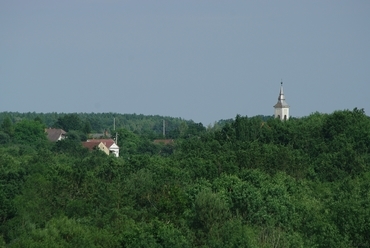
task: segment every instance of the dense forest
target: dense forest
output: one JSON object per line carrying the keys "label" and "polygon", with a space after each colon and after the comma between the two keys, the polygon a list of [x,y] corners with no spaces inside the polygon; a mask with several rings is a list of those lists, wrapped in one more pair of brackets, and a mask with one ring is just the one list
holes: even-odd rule
{"label": "dense forest", "polygon": [[[0,246],[11,247],[221,247],[370,247],[370,118],[366,116],[363,109],[336,111],[330,114],[314,113],[306,117],[281,121],[273,118],[236,116],[234,120],[221,121],[208,129],[200,123],[173,118],[168,118],[170,137],[175,141],[166,145],[154,143],[153,139],[160,138],[163,117],[150,118],[139,115],[91,114],[34,114],[0,113]],[[118,118],[116,131],[119,135],[120,157],[108,156],[97,150],[91,152],[81,146],[81,140],[91,132],[101,132],[107,129],[111,130],[113,117]],[[48,142],[44,129],[51,126],[62,127],[70,133],[66,139],[54,143]],[[136,123],[135,118],[144,120]]]}

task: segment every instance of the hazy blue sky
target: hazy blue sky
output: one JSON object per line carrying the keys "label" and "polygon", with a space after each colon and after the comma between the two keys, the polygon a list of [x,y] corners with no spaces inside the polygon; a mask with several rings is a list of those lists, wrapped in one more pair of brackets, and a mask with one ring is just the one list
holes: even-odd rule
{"label": "hazy blue sky", "polygon": [[221,119],[233,118],[237,115],[273,115],[273,106],[277,101],[281,79],[283,80],[286,100],[291,107],[291,116],[305,116],[317,111],[327,113],[343,109],[363,108],[370,114],[370,0],[342,1],[338,0],[300,1],[200,1],[118,1],[110,0],[36,1],[0,0],[0,111],[37,112],[109,112],[172,116],[201,122],[205,125]]}

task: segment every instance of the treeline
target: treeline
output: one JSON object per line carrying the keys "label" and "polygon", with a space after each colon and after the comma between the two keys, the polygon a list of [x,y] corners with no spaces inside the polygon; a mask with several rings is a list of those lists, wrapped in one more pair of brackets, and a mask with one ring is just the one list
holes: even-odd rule
{"label": "treeline", "polygon": [[[123,128],[143,136],[147,136],[153,138],[163,138],[163,121],[165,121],[165,136],[168,138],[177,138],[185,135],[188,133],[192,133],[196,130],[206,128],[200,123],[196,123],[191,120],[186,120],[179,118],[155,115],[131,114],[105,113],[42,113],[30,112],[26,113],[12,112],[0,112],[0,124],[6,119],[10,119],[11,122],[15,124],[23,120],[33,120],[37,119],[48,127],[64,128],[67,131],[72,130],[84,133],[94,132],[95,133],[114,132],[114,128],[118,129]],[[221,127],[222,124],[214,123]]]}
{"label": "treeline", "polygon": [[[370,119],[361,108],[325,114],[315,113],[303,118],[293,118],[284,122],[271,118],[238,116],[231,122],[227,121],[222,127],[201,130],[180,137],[168,145],[153,143],[151,139],[124,128],[119,128],[121,153],[119,158],[108,156],[99,151],[89,152],[71,138],[50,144],[40,132],[34,132],[33,140],[26,136],[12,135],[9,142],[0,146],[0,231],[2,235],[0,243],[7,247],[292,247],[370,247],[370,217]],[[18,127],[24,120],[13,124],[14,130],[20,131],[35,126],[33,130],[42,130],[42,123],[32,120]],[[6,133],[9,125],[2,123],[1,132]]]}

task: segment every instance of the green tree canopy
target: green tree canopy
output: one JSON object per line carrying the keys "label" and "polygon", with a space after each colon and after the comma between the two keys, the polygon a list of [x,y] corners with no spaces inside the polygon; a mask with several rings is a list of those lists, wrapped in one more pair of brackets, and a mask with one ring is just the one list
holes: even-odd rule
{"label": "green tree canopy", "polygon": [[26,120],[22,120],[22,121],[15,124],[14,129],[14,136],[16,141],[30,144],[32,143],[36,143],[40,141],[47,141],[46,137],[45,126],[39,122],[38,121]]}

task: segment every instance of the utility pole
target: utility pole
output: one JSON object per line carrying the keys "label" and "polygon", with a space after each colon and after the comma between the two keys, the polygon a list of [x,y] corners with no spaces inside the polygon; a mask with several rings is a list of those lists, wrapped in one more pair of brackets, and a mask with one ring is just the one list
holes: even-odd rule
{"label": "utility pole", "polygon": [[[115,132],[115,142],[118,146],[118,134],[119,133]],[[116,130],[115,125],[116,127],[115,122],[115,118],[114,116],[113,128],[114,132]]]}

